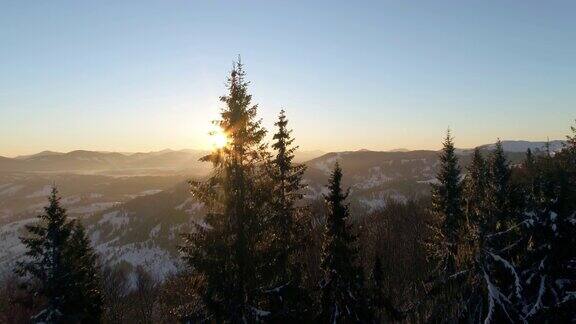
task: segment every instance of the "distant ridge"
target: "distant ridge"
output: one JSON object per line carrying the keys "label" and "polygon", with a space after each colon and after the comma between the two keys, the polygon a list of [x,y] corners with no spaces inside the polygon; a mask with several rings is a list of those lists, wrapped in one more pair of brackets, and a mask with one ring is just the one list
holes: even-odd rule
{"label": "distant ridge", "polygon": [[6,158],[0,159],[0,171],[11,172],[54,172],[77,173],[107,173],[111,172],[122,174],[126,172],[130,174],[146,173],[146,170],[158,172],[169,172],[183,170],[197,170],[209,168],[209,164],[198,162],[199,158],[207,154],[207,151],[193,150],[184,150],[180,151],[166,150],[155,152],[130,154],[115,152],[101,152],[85,150],[77,150],[66,153],[44,151],[36,154],[14,158]]}
{"label": "distant ridge", "polygon": [[[536,151],[545,151],[547,143],[549,145],[552,152],[557,152],[561,150],[565,145],[566,141],[562,140],[540,141],[535,142],[531,141],[519,140],[506,140],[502,142],[504,151],[511,152],[525,152],[529,149]],[[480,146],[480,149],[493,149],[495,146],[495,144],[487,144]]]}
{"label": "distant ridge", "polygon": [[388,152],[408,152],[411,151],[405,148],[395,148],[397,149],[388,150]]}
{"label": "distant ridge", "polygon": [[23,160],[31,158],[47,156],[53,156],[67,154],[65,153],[52,151],[46,150],[35,154],[29,155],[21,155],[14,158],[15,159],[19,160]]}
{"label": "distant ridge", "polygon": [[[15,158],[0,157],[0,171],[17,172],[102,172],[106,171],[156,169],[174,170],[193,169],[197,168],[208,169],[210,165],[197,160],[210,152],[203,150],[184,149],[180,150],[164,149],[159,151],[130,153],[122,152],[103,152],[84,150],[77,150],[66,153],[50,151],[43,151],[35,154],[19,156]],[[547,143],[549,143],[551,152],[559,152],[563,147],[566,141],[558,140],[547,141],[503,140],[504,152],[524,154],[529,147],[534,153],[545,152]],[[410,150],[403,148],[398,148],[393,150],[383,151],[375,151],[367,149],[362,149],[355,151],[326,153],[318,150],[312,151],[297,151],[295,161],[301,163],[313,160],[320,157],[328,155],[351,153],[365,153],[367,157],[386,156],[380,153],[396,154],[405,153],[412,153],[416,154],[430,152],[437,154],[435,150]],[[478,146],[483,152],[494,150],[495,143]],[[457,154],[465,156],[472,153],[472,148],[457,149]]]}

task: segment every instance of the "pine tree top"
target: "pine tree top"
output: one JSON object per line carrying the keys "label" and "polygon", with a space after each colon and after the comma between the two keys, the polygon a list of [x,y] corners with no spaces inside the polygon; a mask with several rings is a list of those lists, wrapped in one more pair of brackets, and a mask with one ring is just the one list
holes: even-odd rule
{"label": "pine tree top", "polygon": [[342,176],[343,178],[342,170],[338,162],[336,161],[334,169],[331,174],[328,187],[329,191],[329,194],[325,196],[326,200],[334,206],[342,203],[348,196],[348,192],[344,193],[342,189]]}

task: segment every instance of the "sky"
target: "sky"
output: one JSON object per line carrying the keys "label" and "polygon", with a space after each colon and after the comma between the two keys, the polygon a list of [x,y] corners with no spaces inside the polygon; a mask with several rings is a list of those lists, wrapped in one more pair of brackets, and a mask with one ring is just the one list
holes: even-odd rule
{"label": "sky", "polygon": [[458,147],[472,147],[502,139],[546,140],[564,138],[576,116],[576,1],[252,1],[117,1],[64,1],[0,0],[0,156],[13,156],[46,150],[67,151],[78,149],[127,152],[190,148],[210,149],[210,121],[217,117],[221,105],[217,99],[225,92],[225,78],[238,54],[242,56],[254,101],[259,104],[259,115],[270,132],[280,109],[285,108],[301,150],[339,150],[438,149],[448,126],[452,130]]}

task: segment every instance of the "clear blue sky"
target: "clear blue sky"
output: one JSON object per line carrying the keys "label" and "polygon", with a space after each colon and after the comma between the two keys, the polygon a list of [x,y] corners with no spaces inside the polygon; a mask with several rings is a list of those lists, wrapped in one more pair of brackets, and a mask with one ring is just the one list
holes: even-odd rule
{"label": "clear blue sky", "polygon": [[48,149],[62,151],[77,149],[144,151],[172,148],[207,148],[209,123],[219,110],[218,96],[224,93],[224,79],[236,54],[241,54],[265,125],[270,127],[281,107],[286,109],[302,149],[341,150],[345,149],[438,148],[445,129],[451,127],[461,148],[491,142],[496,138],[539,140],[563,138],[576,115],[576,1],[323,1],[166,1],[52,1],[0,0],[0,155],[11,156]]}

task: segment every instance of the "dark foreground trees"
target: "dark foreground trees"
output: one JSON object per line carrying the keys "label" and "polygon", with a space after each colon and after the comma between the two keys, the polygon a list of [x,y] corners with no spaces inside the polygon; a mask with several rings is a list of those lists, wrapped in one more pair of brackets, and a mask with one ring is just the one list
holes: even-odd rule
{"label": "dark foreground trees", "polygon": [[49,204],[39,216],[36,224],[25,226],[29,234],[21,238],[22,242],[27,248],[25,260],[18,264],[17,272],[26,282],[26,288],[34,295],[40,296],[45,300],[43,309],[31,319],[35,322],[60,323],[80,322],[85,323],[99,323],[102,311],[102,301],[96,256],[91,247],[81,224],[67,219],[66,210],[60,206],[60,198],[57,191],[54,187],[49,198]]}
{"label": "dark foreground trees", "polygon": [[[576,204],[574,200],[576,188],[574,144],[569,136],[568,146],[554,156],[548,151],[536,157],[528,152],[525,163],[512,169],[507,162],[501,142],[497,143],[487,162],[477,149],[474,153],[467,177],[463,180],[464,188],[465,213],[450,213],[451,207],[459,205],[449,189],[456,188],[461,182],[461,176],[444,176],[457,173],[451,158],[451,143],[447,139],[441,158],[439,183],[433,191],[434,207],[442,217],[433,226],[435,247],[447,245],[443,258],[437,258],[439,248],[432,249],[431,255],[438,259],[455,261],[440,263],[430,293],[434,296],[432,318],[438,320],[495,323],[505,322],[514,323],[571,322],[576,320],[575,270],[576,258],[573,249],[576,232]],[[459,220],[450,222],[450,216],[459,214]],[[446,313],[446,305],[451,305],[452,311]],[[462,230],[453,224],[461,224]]]}
{"label": "dark foreground trees", "polygon": [[363,270],[358,264],[358,252],[357,237],[352,228],[349,218],[349,207],[345,202],[347,195],[342,188],[342,171],[337,162],[330,178],[329,192],[325,197],[327,206],[326,235],[324,242],[322,267],[325,272],[325,279],[321,282],[322,298],[322,312],[320,316],[321,321],[327,323],[355,323],[368,322],[372,319],[365,295]]}
{"label": "dark foreground trees", "polygon": [[[415,293],[403,293],[402,303],[393,299],[395,282],[387,282],[405,261],[381,259],[387,252],[376,248],[387,244],[373,243],[383,239],[367,228],[375,224],[352,222],[342,185],[342,169],[337,165],[330,179],[325,208],[300,209],[303,168],[292,163],[294,149],[283,111],[276,125],[279,131],[273,138],[274,157],[270,156],[263,141],[264,131],[256,117],[256,106],[252,106],[242,67],[238,62],[229,78],[228,95],[222,97],[225,107],[217,124],[229,136],[229,144],[206,158],[214,164],[214,174],[207,182],[194,184],[194,192],[212,211],[194,233],[187,235],[187,244],[182,248],[192,272],[203,282],[198,291],[205,306],[198,318],[226,322],[263,322],[316,320],[322,322],[420,321],[485,323],[563,320],[572,319],[574,257],[571,248],[574,238],[574,138],[570,138],[570,146],[555,156],[531,158],[530,165],[511,167],[499,140],[490,155],[475,149],[469,167],[463,172],[451,134],[447,135],[440,157],[437,181],[432,188],[432,203],[425,217],[430,227],[415,227],[421,235],[414,243],[406,259],[417,260],[420,273],[409,276],[421,282],[405,285]],[[305,247],[301,242],[304,236],[311,242]],[[413,214],[422,217],[421,210],[414,209]],[[420,251],[428,251],[426,260]],[[421,219],[410,224],[423,224]]]}

